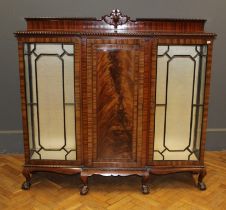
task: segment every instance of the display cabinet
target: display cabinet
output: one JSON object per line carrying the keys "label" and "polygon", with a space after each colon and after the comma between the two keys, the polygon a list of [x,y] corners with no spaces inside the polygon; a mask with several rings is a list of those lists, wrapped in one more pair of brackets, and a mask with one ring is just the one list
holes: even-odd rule
{"label": "display cabinet", "polygon": [[24,141],[25,162],[23,172],[26,179],[21,188],[29,190],[31,183],[31,176],[33,172],[43,171],[70,174],[80,174],[83,185],[80,192],[84,196],[88,191],[88,177],[97,174],[107,176],[119,176],[138,175],[142,177],[142,193],[149,193],[148,179],[151,174],[165,174],[177,172],[187,172],[198,174],[197,186],[202,190],[206,189],[203,179],[206,173],[204,159],[211,66],[213,40],[216,34],[204,32],[204,26],[205,20],[191,19],[149,19],[141,18],[132,20],[116,9],[109,15],[105,15],[99,20],[95,18],[26,18],[27,30],[16,32],[18,43],[20,79]]}

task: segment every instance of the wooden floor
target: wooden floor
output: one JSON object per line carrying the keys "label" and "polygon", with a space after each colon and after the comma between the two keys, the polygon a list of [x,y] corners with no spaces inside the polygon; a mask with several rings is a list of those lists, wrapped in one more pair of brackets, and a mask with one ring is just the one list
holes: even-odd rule
{"label": "wooden floor", "polygon": [[77,209],[86,210],[95,209],[99,210],[106,209],[114,209],[121,210],[128,209],[133,210],[137,209],[146,210],[164,209],[177,210],[190,210],[219,209],[226,210],[226,151],[221,152],[206,152],[207,175],[205,179],[207,186],[207,191],[199,191],[195,186],[196,178],[189,173],[174,174],[161,176],[152,176],[150,184],[151,190],[150,195],[143,195],[140,191],[140,184],[141,178],[136,176],[124,177],[110,177],[94,176],[89,179],[90,193],[85,196],[80,196],[79,191],[80,181],[77,175],[71,176],[47,173],[37,173],[33,175],[32,186],[29,191],[22,191],[20,187],[25,178],[21,174],[21,167],[23,163],[23,156],[19,155],[0,155],[0,210],[6,209],[19,210],[25,209],[34,210],[57,209]]}

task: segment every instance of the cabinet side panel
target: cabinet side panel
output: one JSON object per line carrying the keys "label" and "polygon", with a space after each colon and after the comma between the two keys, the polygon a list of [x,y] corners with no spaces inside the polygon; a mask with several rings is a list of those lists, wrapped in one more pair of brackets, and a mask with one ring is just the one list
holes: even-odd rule
{"label": "cabinet side panel", "polygon": [[209,46],[208,44],[207,61],[206,71],[205,80],[205,84],[204,101],[203,114],[203,118],[201,134],[200,154],[200,161],[203,165],[204,161],[204,156],[206,140],[207,118],[208,120],[208,108],[210,92],[211,71],[212,59],[213,42],[211,39]]}
{"label": "cabinet side panel", "polygon": [[18,40],[18,47],[19,65],[20,82],[20,86],[21,104],[22,117],[23,129],[24,148],[25,159],[25,163],[28,163],[30,154],[29,153],[29,139],[28,132],[27,119],[26,100],[26,92],[25,81],[25,75],[24,56],[24,46],[22,41]]}

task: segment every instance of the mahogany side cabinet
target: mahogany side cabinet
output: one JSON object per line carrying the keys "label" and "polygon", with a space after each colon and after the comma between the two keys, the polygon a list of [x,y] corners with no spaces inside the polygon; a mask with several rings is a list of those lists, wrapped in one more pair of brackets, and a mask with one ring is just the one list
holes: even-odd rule
{"label": "mahogany side cabinet", "polygon": [[79,173],[83,184],[80,193],[84,196],[88,191],[88,177],[95,174],[107,176],[119,176],[138,175],[142,177],[141,188],[143,193],[149,193],[149,177],[153,174],[166,174],[180,172],[189,172],[197,175],[197,185],[200,190],[206,189],[203,179],[206,174],[206,169],[204,165],[204,156],[206,136],[208,104],[210,86],[211,66],[213,42],[216,34],[204,32],[205,19],[154,19],[138,18],[133,20],[116,9],[99,19],[93,18],[26,18],[27,30],[15,32],[18,42],[20,82],[20,91],[21,95],[25,162],[23,169],[23,174],[27,180],[22,184],[22,189],[29,189],[31,185],[31,175],[35,172],[53,172],[67,174],[74,174]]}

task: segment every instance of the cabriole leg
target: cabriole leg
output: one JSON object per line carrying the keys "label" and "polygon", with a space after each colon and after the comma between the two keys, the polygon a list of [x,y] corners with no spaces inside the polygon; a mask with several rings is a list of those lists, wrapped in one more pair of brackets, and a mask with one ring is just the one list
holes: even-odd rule
{"label": "cabriole leg", "polygon": [[199,173],[198,180],[198,188],[203,191],[204,190],[206,190],[206,186],[204,182],[203,181],[204,178],[206,174],[206,169],[204,169]]}
{"label": "cabriole leg", "polygon": [[83,184],[83,185],[80,190],[80,194],[82,195],[86,195],[87,194],[89,190],[88,185],[88,176],[86,176],[80,175],[80,178]]}
{"label": "cabriole leg", "polygon": [[24,166],[22,173],[26,179],[26,180],[22,185],[22,189],[25,190],[29,190],[31,185],[31,177],[29,169],[28,169],[25,167]]}
{"label": "cabriole leg", "polygon": [[149,194],[150,190],[150,188],[148,184],[149,179],[150,177],[149,172],[147,175],[146,173],[143,177],[142,175],[142,188],[141,189],[143,194]]}

